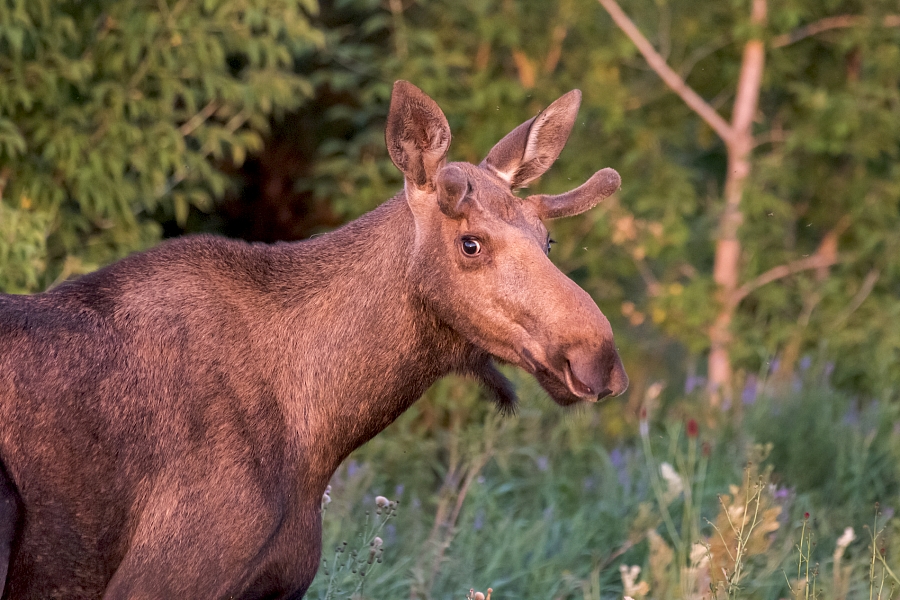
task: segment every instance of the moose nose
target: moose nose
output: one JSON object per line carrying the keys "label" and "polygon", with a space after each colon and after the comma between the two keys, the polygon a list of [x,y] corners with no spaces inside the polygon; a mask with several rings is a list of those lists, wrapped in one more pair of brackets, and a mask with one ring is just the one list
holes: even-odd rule
{"label": "moose nose", "polygon": [[605,344],[598,353],[595,349],[585,348],[572,349],[566,353],[565,382],[571,393],[582,398],[594,401],[611,395],[618,396],[626,390],[628,385],[628,378],[623,366],[619,354],[611,344]]}

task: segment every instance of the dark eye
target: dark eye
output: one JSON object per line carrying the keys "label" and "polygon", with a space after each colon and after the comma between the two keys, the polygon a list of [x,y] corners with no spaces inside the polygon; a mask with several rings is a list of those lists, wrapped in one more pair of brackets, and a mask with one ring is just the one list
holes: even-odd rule
{"label": "dark eye", "polygon": [[548,237],[546,245],[546,253],[549,254],[551,250],[551,245],[557,242],[552,238]]}
{"label": "dark eye", "polygon": [[481,243],[477,239],[470,237],[463,237],[461,243],[462,252],[468,256],[474,256],[478,255],[481,251]]}

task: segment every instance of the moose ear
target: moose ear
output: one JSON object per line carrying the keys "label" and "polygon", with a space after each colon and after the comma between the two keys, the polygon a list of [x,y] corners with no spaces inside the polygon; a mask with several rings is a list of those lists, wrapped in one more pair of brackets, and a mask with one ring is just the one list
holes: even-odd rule
{"label": "moose ear", "polygon": [[488,166],[500,177],[509,183],[512,189],[521,188],[544,173],[559,156],[568,138],[575,121],[581,98],[581,91],[573,90],[558,99],[532,119],[520,125],[498,142],[483,161],[481,166]]}
{"label": "moose ear", "polygon": [[444,114],[433,100],[413,84],[402,80],[396,82],[393,88],[385,135],[387,148],[392,161],[404,175],[406,180],[419,189],[433,191],[435,176],[443,164],[449,148],[451,137],[449,125]]}
{"label": "moose ear", "polygon": [[575,189],[559,195],[535,195],[527,197],[524,201],[534,204],[541,219],[552,219],[580,214],[594,207],[601,201],[616,192],[621,186],[621,177],[616,171],[610,168],[605,168],[594,174],[587,182]]}

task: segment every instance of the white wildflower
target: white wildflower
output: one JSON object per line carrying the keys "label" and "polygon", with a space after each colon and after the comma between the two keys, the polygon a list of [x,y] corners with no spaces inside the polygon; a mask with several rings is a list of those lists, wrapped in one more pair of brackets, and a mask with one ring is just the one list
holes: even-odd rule
{"label": "white wildflower", "polygon": [[671,465],[664,461],[660,466],[660,474],[666,483],[666,491],[664,495],[664,500],[666,504],[670,503],[680,495],[684,489],[684,484],[682,479]]}
{"label": "white wildflower", "polygon": [[847,527],[837,541],[834,553],[834,563],[839,563],[846,549],[856,538],[855,533],[852,527]]}
{"label": "white wildflower", "polygon": [[856,539],[855,533],[853,527],[847,527],[841,537],[837,541],[837,545],[841,547],[845,548]]}
{"label": "white wildflower", "polygon": [[378,508],[387,508],[390,504],[390,500],[383,496],[377,496],[375,499],[375,503]]}
{"label": "white wildflower", "polygon": [[636,565],[630,567],[623,564],[620,567],[620,573],[623,586],[623,590],[626,597],[643,597],[650,592],[649,584],[645,581],[638,583],[637,580],[640,575],[641,567]]}
{"label": "white wildflower", "polygon": [[658,398],[665,387],[665,384],[662,382],[655,382],[649,386],[645,394],[645,398],[649,400],[654,400]]}

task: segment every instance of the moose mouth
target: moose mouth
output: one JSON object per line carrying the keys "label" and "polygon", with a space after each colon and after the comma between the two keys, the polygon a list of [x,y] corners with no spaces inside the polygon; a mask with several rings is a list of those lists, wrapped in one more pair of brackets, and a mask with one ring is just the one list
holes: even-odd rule
{"label": "moose mouth", "polygon": [[574,373],[570,362],[566,360],[564,368],[564,380],[569,391],[573,394],[590,402],[596,402],[603,398],[612,394],[612,390],[607,387],[598,391],[593,389],[588,385],[582,382]]}
{"label": "moose mouth", "polygon": [[537,359],[527,348],[523,348],[521,355],[525,363],[524,368],[535,377],[541,386],[558,405],[565,406],[572,405],[582,401],[597,402],[601,399],[613,394],[612,390],[607,387],[596,389],[582,381],[576,374],[571,363],[568,359],[563,359],[561,368],[557,368]]}

